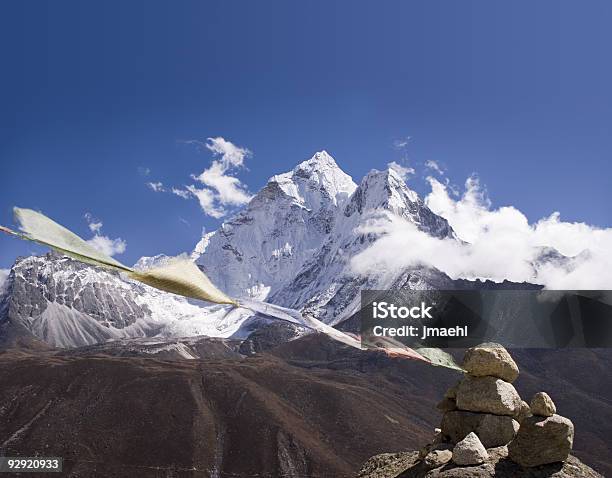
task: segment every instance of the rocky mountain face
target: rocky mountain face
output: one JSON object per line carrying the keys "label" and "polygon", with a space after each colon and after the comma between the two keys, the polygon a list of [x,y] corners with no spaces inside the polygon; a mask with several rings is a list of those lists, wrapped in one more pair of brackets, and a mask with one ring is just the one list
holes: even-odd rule
{"label": "rocky mountain face", "polygon": [[333,230],[340,210],[345,206],[357,187],[326,152],[320,152],[287,173],[273,176],[264,187],[241,212],[226,222],[216,231],[204,236],[196,248],[193,255],[197,263],[221,289],[233,296],[248,296],[260,299],[265,299],[291,281],[317,252]]}
{"label": "rocky mountain face", "polygon": [[[192,257],[220,289],[233,296],[254,298],[297,309],[335,326],[353,315],[359,309],[361,289],[408,288],[416,289],[457,288],[466,287],[466,281],[454,281],[439,271],[425,267],[416,267],[393,274],[358,274],[351,269],[351,260],[377,240],[379,235],[360,231],[374,216],[383,221],[391,214],[412,222],[420,230],[434,237],[459,240],[445,219],[433,213],[394,170],[372,171],[357,186],[327,152],[319,152],[287,173],[273,176],[244,209],[222,224],[219,229],[204,236],[194,249]],[[0,294],[0,325],[4,338],[18,331],[25,331],[53,346],[74,347],[114,340],[142,337],[174,338],[199,335],[218,337],[244,337],[260,326],[261,320],[245,310],[235,310],[193,302],[129,281],[117,274],[81,264],[64,257],[49,254],[42,257],[31,257],[18,260]],[[141,258],[137,266],[153,265],[160,257]]]}
{"label": "rocky mountain face", "polygon": [[204,335],[217,336],[230,336],[248,315],[246,311],[235,310],[228,314],[224,308],[216,306],[204,307],[191,303],[184,298],[162,292],[136,282],[127,280],[116,273],[93,267],[54,253],[49,253],[44,256],[21,258],[14,265],[4,286],[4,292],[0,298],[0,343],[14,340],[24,335],[31,335],[54,347],[70,348],[136,337],[152,337],[167,338]]}
{"label": "rocky mountain face", "polygon": [[[361,288],[382,289],[392,286],[401,277],[392,275],[382,276],[375,274],[364,276],[354,273],[350,266],[350,260],[378,239],[376,234],[359,232],[361,226],[378,214],[378,218],[384,220],[380,213],[390,212],[411,221],[421,230],[435,237],[454,237],[454,233],[445,219],[432,213],[414,192],[410,190],[394,170],[390,169],[386,171],[372,171],[365,177],[344,208],[340,211],[328,238],[293,279],[271,296],[271,301],[288,307],[299,308],[327,323],[335,324],[355,313],[359,309]],[[417,288],[433,288],[429,280],[438,280],[446,276],[438,271],[421,271],[419,267],[409,272],[413,274],[413,285]]]}
{"label": "rocky mountain face", "polygon": [[207,234],[197,246],[193,256],[215,283],[235,296],[250,296],[288,307],[299,309],[327,323],[336,324],[352,315],[358,309],[361,289],[400,286],[419,288],[434,288],[440,283],[453,283],[444,273],[418,267],[394,276],[363,276],[351,271],[350,260],[379,238],[374,234],[358,232],[374,216],[384,220],[384,213],[390,213],[412,222],[421,230],[437,238],[456,238],[446,219],[433,213],[394,170],[372,171],[357,186],[326,152],[320,152],[288,173],[273,177],[244,210],[213,233]]}

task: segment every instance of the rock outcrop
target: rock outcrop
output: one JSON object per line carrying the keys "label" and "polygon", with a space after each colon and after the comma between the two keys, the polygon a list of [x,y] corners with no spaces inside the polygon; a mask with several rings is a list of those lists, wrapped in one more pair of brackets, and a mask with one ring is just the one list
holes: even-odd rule
{"label": "rock outcrop", "polygon": [[[518,367],[508,352],[499,344],[485,344],[467,350],[462,366],[467,373],[463,379],[447,390],[437,408],[443,412],[441,427],[437,429],[433,440],[419,451],[374,457],[364,465],[358,477],[366,478],[403,477],[494,477],[600,477],[600,475],[571,455],[575,425],[568,419],[556,414],[556,407],[550,396],[544,392],[536,393],[529,404],[522,400],[512,383],[518,376]],[[396,460],[394,466],[386,460]]]}
{"label": "rock outcrop", "polygon": [[500,344],[484,344],[467,350],[462,366],[468,373],[462,380],[447,391],[443,400],[437,407],[444,413],[441,425],[441,432],[444,439],[455,445],[473,431],[486,448],[496,447],[506,445],[514,438],[519,428],[519,421],[529,415],[529,405],[523,401],[511,382],[518,377],[518,367],[508,352]]}
{"label": "rock outcrop", "polygon": [[418,457],[418,452],[412,451],[376,455],[363,464],[357,478],[522,478],[603,478],[603,476],[572,455],[564,462],[526,469],[507,458],[507,447],[500,447],[488,450],[489,457],[483,464],[472,466],[460,466],[449,462],[442,466],[431,469]]}

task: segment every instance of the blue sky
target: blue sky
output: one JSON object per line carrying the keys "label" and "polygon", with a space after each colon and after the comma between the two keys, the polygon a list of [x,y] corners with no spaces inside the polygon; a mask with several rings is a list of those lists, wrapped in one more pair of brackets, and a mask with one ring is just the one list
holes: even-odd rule
{"label": "blue sky", "polygon": [[[220,222],[204,215],[197,201],[151,192],[148,181],[181,186],[211,165],[212,153],[184,142],[221,136],[253,152],[236,175],[254,193],[271,175],[287,170],[324,148],[358,181],[371,168],[384,168],[387,162],[405,160],[418,171],[410,185],[423,193],[423,164],[430,159],[444,165],[457,185],[477,171],[495,206],[513,204],[533,221],[559,210],[564,219],[611,227],[612,67],[610,60],[612,4],[606,1],[516,1],[510,2],[417,0],[409,2],[310,1],[84,2],[3,2],[0,8],[0,44],[2,63],[0,79],[0,224],[12,224],[11,207],[16,205],[38,209],[86,237],[92,237],[83,215],[88,212],[103,222],[102,234],[127,241],[127,252],[117,257],[130,264],[142,255],[190,251],[204,227],[214,229]],[[10,266],[16,257],[36,250],[31,245],[0,237],[0,268]],[[405,149],[394,148],[394,141],[412,137]]]}

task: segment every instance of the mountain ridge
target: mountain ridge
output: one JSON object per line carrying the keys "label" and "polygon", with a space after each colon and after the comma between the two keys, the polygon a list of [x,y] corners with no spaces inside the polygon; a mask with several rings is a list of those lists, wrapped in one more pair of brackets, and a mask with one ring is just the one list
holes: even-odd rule
{"label": "mountain ridge", "polygon": [[[359,309],[359,293],[362,288],[381,289],[392,287],[437,288],[442,284],[454,289],[454,281],[441,271],[417,266],[392,275],[369,274],[365,276],[352,271],[351,259],[366,249],[378,239],[379,235],[359,230],[374,217],[381,219],[390,214],[412,222],[421,231],[437,239],[459,240],[446,219],[434,214],[394,169],[370,171],[357,185],[326,151],[320,151],[287,172],[273,176],[243,209],[222,223],[216,231],[205,234],[192,251],[191,257],[219,288],[231,296],[253,298],[300,310],[332,325],[349,319]],[[205,335],[213,337],[245,337],[265,321],[246,310],[199,303],[138,284],[117,274],[79,263],[54,253],[37,258],[31,257],[17,260],[0,295],[0,323],[27,331],[53,347],[78,347],[102,342],[141,337],[162,337],[168,339]],[[160,256],[140,258],[135,267],[148,267],[164,258]]]}

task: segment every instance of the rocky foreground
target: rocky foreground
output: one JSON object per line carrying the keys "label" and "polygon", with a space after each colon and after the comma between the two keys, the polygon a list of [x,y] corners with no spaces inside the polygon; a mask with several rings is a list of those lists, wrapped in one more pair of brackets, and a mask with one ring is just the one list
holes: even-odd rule
{"label": "rocky foreground", "polygon": [[484,344],[467,350],[462,366],[467,373],[463,379],[448,389],[437,408],[444,413],[440,428],[436,428],[434,438],[418,452],[411,451],[392,454],[377,455],[364,464],[358,476],[362,478],[439,477],[596,477],[602,476],[571,455],[574,438],[574,425],[571,420],[558,414],[552,398],[545,392],[536,392],[529,405],[524,401],[512,384],[519,375],[518,367],[508,352],[499,344]]}
{"label": "rocky foreground", "polygon": [[480,465],[462,466],[449,462],[443,465],[433,468],[427,463],[419,458],[419,452],[413,451],[376,455],[366,462],[359,473],[358,478],[486,478],[492,477],[499,478],[521,477],[528,478],[599,478],[603,476],[573,456],[569,456],[565,462],[545,465],[539,467],[526,469],[507,458],[507,447],[499,447],[488,450],[488,459]]}

